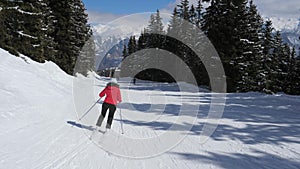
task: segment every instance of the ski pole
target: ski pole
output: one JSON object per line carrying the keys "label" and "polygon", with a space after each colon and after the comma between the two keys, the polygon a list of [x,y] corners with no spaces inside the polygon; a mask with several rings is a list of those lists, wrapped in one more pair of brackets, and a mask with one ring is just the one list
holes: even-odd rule
{"label": "ski pole", "polygon": [[121,126],[122,134],[124,134],[123,123],[122,115],[121,112],[121,108],[119,108],[120,112],[120,121],[121,119],[120,123],[121,121]]}
{"label": "ski pole", "polygon": [[101,99],[100,97],[90,108],[88,111],[87,109],[87,111],[84,115],[79,118],[79,120],[80,120],[86,116],[89,112]]}

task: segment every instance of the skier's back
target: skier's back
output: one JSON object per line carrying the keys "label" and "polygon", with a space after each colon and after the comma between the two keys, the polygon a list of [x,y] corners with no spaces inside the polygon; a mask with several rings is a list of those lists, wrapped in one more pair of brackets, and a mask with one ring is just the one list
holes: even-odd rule
{"label": "skier's back", "polygon": [[107,110],[109,110],[109,113],[106,128],[109,129],[111,128],[112,123],[115,111],[116,111],[116,105],[122,101],[121,94],[119,86],[116,81],[117,80],[112,80],[111,82],[107,83],[106,87],[99,93],[99,95],[102,99],[102,97],[106,96],[103,104],[102,105],[102,109],[101,114],[99,117],[96,125],[99,127],[100,127],[104,118],[106,114]]}

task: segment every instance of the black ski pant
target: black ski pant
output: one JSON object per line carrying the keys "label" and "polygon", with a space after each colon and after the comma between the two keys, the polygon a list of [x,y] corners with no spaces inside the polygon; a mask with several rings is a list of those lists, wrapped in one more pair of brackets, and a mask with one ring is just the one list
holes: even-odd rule
{"label": "black ski pant", "polygon": [[99,117],[96,125],[100,127],[103,121],[103,120],[105,117],[107,110],[109,110],[109,114],[108,116],[106,128],[110,129],[112,124],[113,119],[115,111],[116,111],[116,106],[112,104],[106,103],[105,102],[102,104],[102,108],[101,115]]}

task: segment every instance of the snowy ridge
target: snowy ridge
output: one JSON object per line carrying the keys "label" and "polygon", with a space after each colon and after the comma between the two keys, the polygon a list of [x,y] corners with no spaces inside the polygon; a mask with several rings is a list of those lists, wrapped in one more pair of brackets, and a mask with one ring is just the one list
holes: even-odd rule
{"label": "snowy ridge", "polygon": [[101,36],[103,40],[106,40],[112,37],[118,38],[118,39],[122,40],[134,35],[136,36],[140,36],[139,35],[145,26],[146,25],[142,25],[139,27],[132,28],[132,27],[124,25],[109,25],[97,24],[92,27],[93,31],[95,36]]}
{"label": "snowy ridge", "polygon": [[[97,95],[110,79],[91,75],[87,78],[80,76],[76,78],[69,76],[62,71],[52,61],[42,64],[34,62],[24,56],[28,60],[27,64],[23,59],[11,55],[0,48],[1,59],[0,64],[0,133],[1,137],[0,142],[0,168],[29,169],[49,168],[62,169],[85,168],[93,169],[100,168],[161,169],[224,169],[241,168],[245,169],[262,168],[283,169],[281,168],[297,169],[300,165],[300,97],[282,94],[270,95],[252,92],[226,95],[226,104],[222,119],[208,119],[208,114],[211,104],[212,97],[221,95],[203,90],[197,94],[187,91],[179,91],[177,84],[157,83],[138,81],[136,85],[132,85],[129,79],[121,79],[120,84],[123,98],[123,102],[118,106],[122,111],[125,135],[120,134],[121,128],[120,109],[117,110],[111,131],[105,135],[97,132],[91,141],[88,137],[91,133],[101,108],[101,102],[81,121],[77,121],[79,115],[81,115],[90,107],[92,102],[83,104],[79,111],[74,109],[73,83],[78,80],[81,84],[85,84],[91,80],[95,98],[89,98],[93,101],[98,100]],[[173,140],[162,140],[161,134],[174,132],[184,138],[164,152],[164,146],[171,144]],[[200,136],[203,126],[208,125],[212,127],[214,123],[218,125],[216,129],[204,144],[201,144]],[[197,119],[189,131],[184,130],[191,121],[178,121],[180,108],[184,110],[180,116],[185,119]],[[135,159],[141,156],[145,153],[158,153],[150,158]],[[115,147],[119,155],[98,145]],[[192,106],[199,106],[196,117],[192,117]],[[143,141],[135,145],[137,139]],[[193,87],[180,82],[188,88]],[[133,142],[125,141],[133,138]],[[169,128],[174,125],[173,131]],[[220,106],[216,102],[214,106]],[[147,143],[150,139],[154,141]]]}
{"label": "snowy ridge", "polygon": [[280,31],[289,30],[293,30],[297,29],[299,24],[299,20],[300,18],[292,18],[276,17],[264,17],[268,20],[271,20],[275,29]]}
{"label": "snowy ridge", "polygon": [[[94,38],[95,36],[96,50],[96,68],[101,67],[100,63],[104,60],[110,50],[124,40],[128,40],[130,36],[135,36],[137,40],[140,35],[149,24],[150,15],[154,13],[147,12],[145,13],[141,13],[130,15],[124,16],[116,19],[106,24],[98,24],[94,23],[92,27]],[[169,19],[170,21],[170,15],[165,13],[161,13],[162,21],[164,24],[166,30],[167,30]],[[117,51],[117,53],[122,53],[123,44],[121,50]],[[122,56],[121,54],[117,60],[121,60]]]}
{"label": "snowy ridge", "polygon": [[292,18],[282,17],[277,17],[273,16],[275,17],[263,17],[267,20],[271,20],[276,31],[280,31],[281,34],[284,42],[288,43],[290,46],[291,47],[295,47],[298,56],[300,45],[300,39],[299,41],[300,33],[300,18],[290,17]]}
{"label": "snowy ridge", "polygon": [[281,32],[282,36],[284,41],[288,43],[291,47],[295,47],[297,54],[297,55],[299,54],[300,42],[299,38],[300,36],[300,19],[298,20],[298,24],[295,28],[287,29],[283,29]]}
{"label": "snowy ridge", "polygon": [[[101,24],[97,24],[93,26],[92,27],[93,33],[95,38],[96,50],[96,66],[97,70],[100,66],[100,63],[105,59],[108,53],[113,47],[117,45],[124,40],[129,38],[129,37],[134,35],[139,36],[137,35],[141,32],[140,28],[136,28],[134,29],[129,27],[125,25],[125,26],[120,24],[112,25],[107,24],[105,25]],[[122,50],[120,51],[115,51],[118,53],[122,52]],[[122,58],[122,55],[118,57]]]}

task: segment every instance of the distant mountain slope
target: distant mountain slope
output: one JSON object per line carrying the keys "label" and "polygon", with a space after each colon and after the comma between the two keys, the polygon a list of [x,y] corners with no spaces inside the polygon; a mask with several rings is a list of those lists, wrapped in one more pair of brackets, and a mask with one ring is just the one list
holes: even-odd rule
{"label": "distant mountain slope", "polygon": [[295,29],[286,29],[282,30],[282,36],[284,41],[288,43],[291,47],[295,46],[295,48],[298,54],[299,54],[300,42],[300,38],[299,40],[300,34],[300,21],[298,25]]}
{"label": "distant mountain slope", "polygon": [[92,26],[93,31],[96,43],[96,66],[97,70],[100,70],[111,67],[115,67],[119,65],[120,64],[123,57],[122,54],[124,48],[124,44],[127,44],[128,42],[129,37],[133,35],[139,36],[143,29],[147,25],[141,26],[128,26],[125,24],[119,23],[115,23],[117,24],[109,24],[105,25],[101,24],[97,24]]}
{"label": "distant mountain slope", "polygon": [[[96,70],[102,70],[106,68],[114,67],[118,66],[121,62],[123,57],[122,54],[124,44],[127,44],[130,36],[134,35],[139,36],[143,29],[147,27],[148,22],[137,23],[139,24],[133,22],[131,23],[125,19],[125,21],[119,21],[117,20],[112,23],[106,24],[93,24],[92,28],[96,43]],[[270,18],[264,17],[266,21],[268,19],[272,20],[275,29],[281,31],[283,39],[286,42],[291,46],[295,46],[298,53],[299,51],[300,43],[299,39],[300,33],[300,24],[298,19],[291,19],[276,17],[272,17]],[[165,21],[165,26],[168,23]]]}

